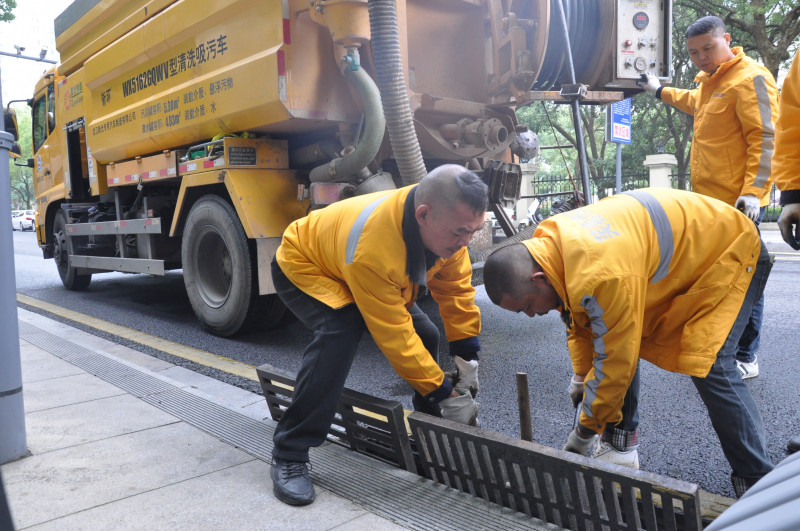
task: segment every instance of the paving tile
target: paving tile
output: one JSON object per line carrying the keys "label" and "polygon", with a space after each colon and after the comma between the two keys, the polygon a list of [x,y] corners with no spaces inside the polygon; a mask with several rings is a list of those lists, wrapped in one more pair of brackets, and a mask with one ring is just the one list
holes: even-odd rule
{"label": "paving tile", "polygon": [[25,414],[28,450],[35,455],[60,449],[178,422],[179,419],[129,394],[119,395]]}
{"label": "paving tile", "polygon": [[32,456],[2,466],[6,491],[17,528],[23,528],[187,480],[249,461],[254,458],[185,423],[181,422]]}
{"label": "paving tile", "polygon": [[[290,507],[273,498],[268,465],[257,459],[230,468],[133,496],[99,507],[77,513],[37,526],[37,530],[69,531],[91,529],[124,529],[128,530],[185,529],[219,530],[244,529],[297,530],[358,529],[358,527],[337,527],[356,523],[369,514],[362,508],[323,489],[317,489],[317,500],[313,504],[303,507]],[[378,516],[362,522],[370,522],[371,529],[392,529],[394,525]]]}
{"label": "paving tile", "polygon": [[23,384],[33,382],[46,380],[84,373],[82,369],[51,354],[41,355],[42,350],[37,348],[36,350],[31,350],[26,355],[21,352],[22,366],[22,378]]}
{"label": "paving tile", "polygon": [[109,353],[118,358],[126,361],[144,369],[155,372],[159,372],[174,367],[175,365],[166,361],[157,358],[122,345],[114,345],[103,348],[103,351]]}
{"label": "paving tile", "polygon": [[91,374],[82,371],[76,374],[24,383],[23,388],[23,396],[25,411],[29,413],[117,395],[126,394],[123,390]]}
{"label": "paving tile", "polygon": [[259,395],[223,382],[205,375],[197,373],[182,367],[177,366],[158,372],[160,376],[166,377],[185,387],[198,391],[208,398],[212,398],[214,402],[229,408],[236,410],[254,403]]}

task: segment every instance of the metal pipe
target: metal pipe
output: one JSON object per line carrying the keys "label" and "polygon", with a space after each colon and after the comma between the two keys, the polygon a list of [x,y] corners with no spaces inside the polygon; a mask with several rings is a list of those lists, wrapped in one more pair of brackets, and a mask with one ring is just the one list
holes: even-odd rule
{"label": "metal pipe", "polygon": [[362,99],[365,109],[365,125],[363,138],[352,152],[341,158],[334,159],[330,163],[314,168],[310,174],[310,181],[315,182],[342,181],[355,180],[363,169],[374,159],[379,149],[384,137],[386,125],[379,89],[372,79],[359,64],[358,50],[349,47],[346,59],[345,78],[355,87]]}
{"label": "metal pipe", "polygon": [[517,372],[516,374],[517,396],[518,400],[520,424],[520,433],[521,439],[533,442],[531,413],[527,373]]}

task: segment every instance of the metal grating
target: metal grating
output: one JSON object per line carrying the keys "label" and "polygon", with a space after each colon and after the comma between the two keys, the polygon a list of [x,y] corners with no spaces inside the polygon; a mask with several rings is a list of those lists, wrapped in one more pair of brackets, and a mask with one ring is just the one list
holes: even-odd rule
{"label": "metal grating", "polygon": [[[386,400],[345,388],[341,398],[336,416],[329,430],[328,440],[417,474],[417,466],[414,461],[405,425],[403,407],[399,402]],[[272,418],[278,422],[291,403],[296,374],[265,364],[256,369]]]}
{"label": "metal grating", "polygon": [[[312,450],[312,479],[315,484],[374,513],[411,529],[426,530],[448,529],[525,530],[535,529],[554,530],[559,528],[526,515],[506,509],[434,483],[415,474],[392,468],[354,452],[344,452],[338,445],[324,445]],[[25,322],[19,321],[19,337],[83,369],[194,426],[266,462],[271,462],[273,427],[271,423],[260,422],[183,390],[163,380]]]}
{"label": "metal grating", "polygon": [[601,462],[566,452],[418,413],[413,413],[408,417],[426,474],[436,482],[571,530],[601,530],[692,531],[702,529],[699,494],[697,485],[650,473]]}

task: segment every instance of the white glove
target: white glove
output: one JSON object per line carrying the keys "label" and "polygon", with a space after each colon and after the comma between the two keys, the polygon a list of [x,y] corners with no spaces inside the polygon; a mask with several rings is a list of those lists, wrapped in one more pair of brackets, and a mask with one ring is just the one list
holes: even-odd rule
{"label": "white glove", "polygon": [[479,363],[478,360],[473,360],[467,361],[457,355],[452,357],[457,369],[456,382],[454,388],[458,390],[469,391],[472,397],[475,398],[478,392],[478,367]]}
{"label": "white glove", "polygon": [[461,394],[457,397],[448,398],[443,400],[439,403],[442,415],[445,419],[460,423],[478,427],[477,417],[479,409],[479,404],[475,402],[470,393],[463,391],[459,391]]}
{"label": "white glove", "polygon": [[783,206],[778,222],[779,227],[784,241],[790,245],[794,250],[800,250],[800,203],[791,203]]}
{"label": "white glove", "polygon": [[637,86],[642,88],[649,93],[655,95],[656,91],[662,86],[657,76],[649,72],[641,74],[640,80],[636,81]]}
{"label": "white glove", "polygon": [[754,222],[758,220],[760,213],[760,200],[753,195],[745,195],[739,196],[734,206],[750,218]]}
{"label": "white glove", "polygon": [[573,375],[567,390],[573,403],[573,407],[577,408],[583,398],[585,386],[583,381],[576,380],[577,375]]}
{"label": "white glove", "polygon": [[577,427],[571,431],[565,444],[563,450],[582,455],[589,456],[591,449],[596,437],[596,434],[587,439],[582,438],[578,433],[578,427]]}

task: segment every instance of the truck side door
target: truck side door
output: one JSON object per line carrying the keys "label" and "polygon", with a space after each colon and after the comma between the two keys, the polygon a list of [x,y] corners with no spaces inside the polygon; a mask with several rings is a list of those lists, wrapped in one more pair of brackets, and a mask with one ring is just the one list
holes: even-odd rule
{"label": "truck side door", "polygon": [[35,96],[32,108],[32,134],[34,157],[34,166],[33,171],[37,195],[53,187],[55,169],[52,163],[61,160],[57,153],[50,153],[58,148],[53,141],[55,137],[54,133],[56,121],[56,110],[54,85],[52,81]]}

